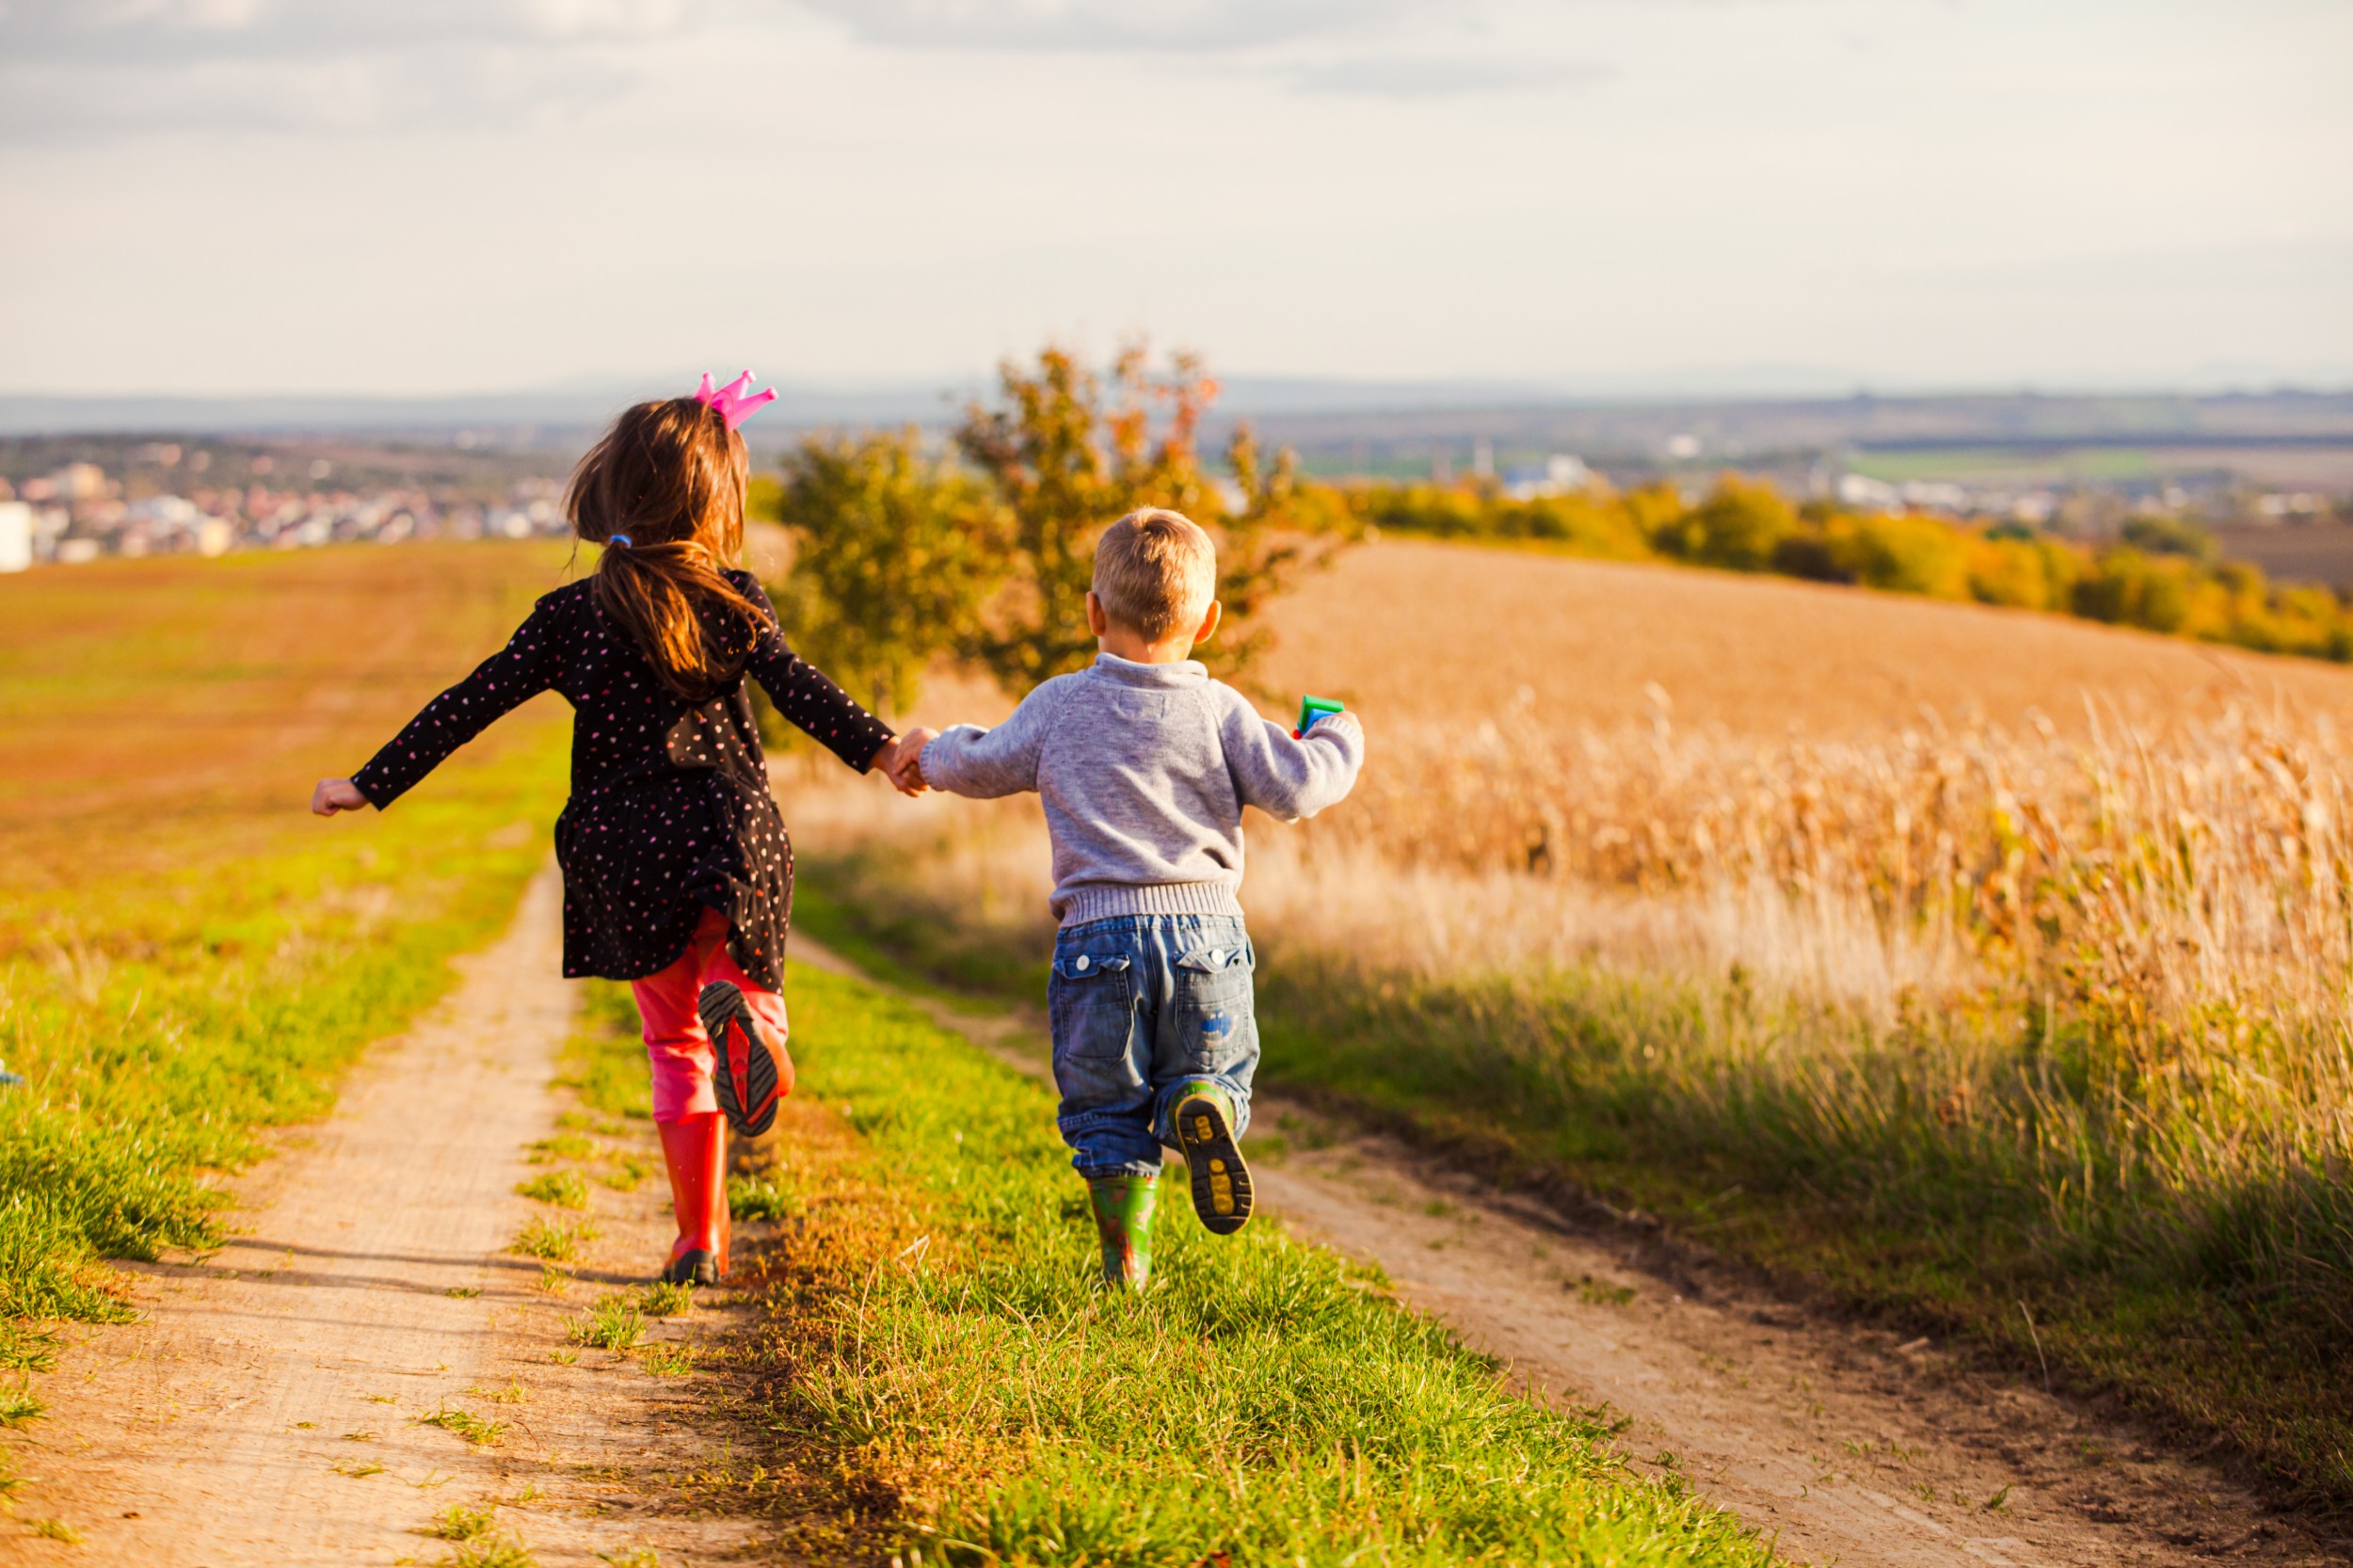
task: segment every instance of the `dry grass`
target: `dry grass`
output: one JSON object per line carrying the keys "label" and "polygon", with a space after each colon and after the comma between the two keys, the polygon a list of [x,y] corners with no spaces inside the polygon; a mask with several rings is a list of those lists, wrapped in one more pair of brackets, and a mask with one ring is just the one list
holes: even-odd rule
{"label": "dry grass", "polygon": [[[1851,1016],[1861,1027],[1824,1035],[1820,1048],[1841,1050],[1897,1029],[1910,1010],[1961,1003],[2011,1021],[2036,1009],[2095,1028],[2109,1053],[2108,1114],[2169,1186],[2217,1188],[2322,1181],[2353,1163],[2353,855],[2343,744],[2333,732],[2233,714],[2154,737],[2111,724],[2089,741],[1921,730],[1873,743],[1745,742],[1654,729],[1557,734],[1525,709],[1465,734],[1409,726],[1376,732],[1377,760],[1350,806],[1293,834],[1260,832],[1246,888],[1255,930],[1278,951],[1344,967],[1363,980],[1470,981],[1599,963],[1742,986],[1794,1005]],[[811,842],[852,843],[942,818],[955,823],[923,859],[922,874],[964,925],[1043,939],[1043,831],[1028,803],[908,812],[868,792],[795,792],[799,825]],[[2353,1267],[2353,1247],[2325,1249]]]}

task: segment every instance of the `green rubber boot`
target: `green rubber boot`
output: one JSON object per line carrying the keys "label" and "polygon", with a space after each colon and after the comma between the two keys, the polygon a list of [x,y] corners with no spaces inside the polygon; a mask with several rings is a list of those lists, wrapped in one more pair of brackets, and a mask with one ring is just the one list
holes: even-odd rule
{"label": "green rubber boot", "polygon": [[1142,1290],[1147,1283],[1150,1272],[1151,1230],[1157,1197],[1157,1179],[1153,1176],[1111,1176],[1089,1180],[1090,1203],[1098,1231],[1104,1284],[1112,1289]]}
{"label": "green rubber boot", "polygon": [[1253,1209],[1252,1181],[1234,1133],[1235,1112],[1226,1090],[1212,1081],[1197,1080],[1180,1086],[1172,1117],[1178,1145],[1187,1162],[1194,1208],[1205,1227],[1215,1235],[1229,1235],[1242,1228]]}

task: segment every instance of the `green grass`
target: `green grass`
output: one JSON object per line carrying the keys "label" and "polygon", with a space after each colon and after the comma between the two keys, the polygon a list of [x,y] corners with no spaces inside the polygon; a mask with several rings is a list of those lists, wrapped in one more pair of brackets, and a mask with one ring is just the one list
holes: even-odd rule
{"label": "green grass", "polygon": [[567,1337],[570,1342],[624,1353],[635,1346],[645,1332],[646,1319],[640,1305],[624,1295],[608,1295],[596,1302],[588,1311],[572,1319],[567,1325]]}
{"label": "green grass", "polygon": [[428,1533],[440,1539],[456,1542],[472,1541],[488,1533],[494,1524],[496,1506],[475,1510],[453,1503],[440,1511]]}
{"label": "green grass", "polygon": [[586,1181],[576,1170],[546,1173],[517,1184],[515,1191],[520,1196],[568,1209],[584,1210],[589,1207],[589,1195]]}
{"label": "green grass", "polygon": [[728,1185],[728,1205],[731,1215],[737,1222],[774,1222],[791,1218],[795,1212],[791,1195],[771,1179],[764,1177],[730,1176]]}
{"label": "green grass", "polygon": [[486,1419],[461,1409],[454,1409],[443,1404],[431,1414],[411,1419],[410,1424],[437,1427],[459,1436],[472,1445],[478,1447],[494,1446],[505,1432],[505,1423]]}
{"label": "green grass", "polygon": [[1986,485],[2037,486],[2150,477],[2160,472],[2147,450],[2090,447],[2054,452],[1994,448],[1868,451],[1851,455],[1846,461],[1851,472],[1882,481],[1947,480]]}
{"label": "green grass", "polygon": [[440,1568],[536,1568],[536,1560],[518,1537],[479,1539],[460,1544],[442,1560]]}
{"label": "green grass", "polygon": [[[584,1123],[599,1118],[620,1118],[620,1126],[604,1125],[607,1136],[620,1136],[630,1120],[651,1123],[650,1080],[635,1002],[628,984],[599,980],[584,984],[580,1017],[563,1050],[557,1084],[572,1091],[585,1109]],[[627,1169],[630,1161],[622,1156],[619,1168]]]}
{"label": "green grass", "polygon": [[596,1227],[585,1223],[555,1224],[539,1216],[529,1221],[509,1244],[509,1251],[520,1256],[535,1257],[551,1262],[568,1262],[576,1257],[583,1243],[595,1239],[598,1233]]}
{"label": "green grass", "polygon": [[1193,1563],[1222,1550],[1239,1563],[1765,1563],[1770,1557],[1754,1537],[1673,1482],[1635,1479],[1612,1453],[1602,1418],[1553,1413],[1507,1391],[1495,1366],[1390,1300],[1383,1278],[1261,1224],[1222,1242],[1199,1229],[1176,1187],[1162,1230],[1156,1288],[1141,1300],[1101,1294],[1084,1192],[1053,1129],[1051,1095],[934,1026],[906,1002],[857,983],[796,968],[792,979],[800,1081],[857,1133],[832,1148],[807,1129],[815,1109],[796,1096],[792,1159],[775,1179],[811,1224],[766,1283],[779,1375],[768,1381],[775,1424],[896,1503],[893,1544],[920,1545],[927,1563]]}

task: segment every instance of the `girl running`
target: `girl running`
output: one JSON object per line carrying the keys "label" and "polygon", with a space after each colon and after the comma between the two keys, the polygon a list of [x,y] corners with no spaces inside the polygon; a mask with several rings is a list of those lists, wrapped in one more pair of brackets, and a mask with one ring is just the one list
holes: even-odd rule
{"label": "girl running", "polygon": [[782,714],[861,773],[879,767],[910,794],[921,786],[904,772],[896,735],[787,647],[758,579],[739,569],[749,461],[737,426],[775,392],[746,396],[750,372],[728,387],[631,408],[577,466],[566,500],[576,536],[606,547],[593,576],[543,596],[505,648],[430,703],[355,776],[320,781],[312,807],[321,816],[369,805],[382,810],[495,719],[543,690],[558,690],[575,708],[570,800],[555,824],[555,847],[566,887],[564,974],[631,981],[651,1064],[652,1105],[671,1185],[679,1234],[662,1279],[710,1285],[727,1273],[728,1235],[722,1115],[744,1137],[765,1132],[793,1082],[780,981],[793,876],[790,844],[770,789],[744,678],[757,678]]}

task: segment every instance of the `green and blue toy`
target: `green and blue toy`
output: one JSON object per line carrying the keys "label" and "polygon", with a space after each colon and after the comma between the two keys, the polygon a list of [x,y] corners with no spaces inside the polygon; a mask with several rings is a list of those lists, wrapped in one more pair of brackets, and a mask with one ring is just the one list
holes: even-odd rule
{"label": "green and blue toy", "polygon": [[1300,738],[1321,719],[1344,712],[1344,705],[1336,700],[1310,696],[1303,696],[1299,719],[1293,732],[1295,739]]}

